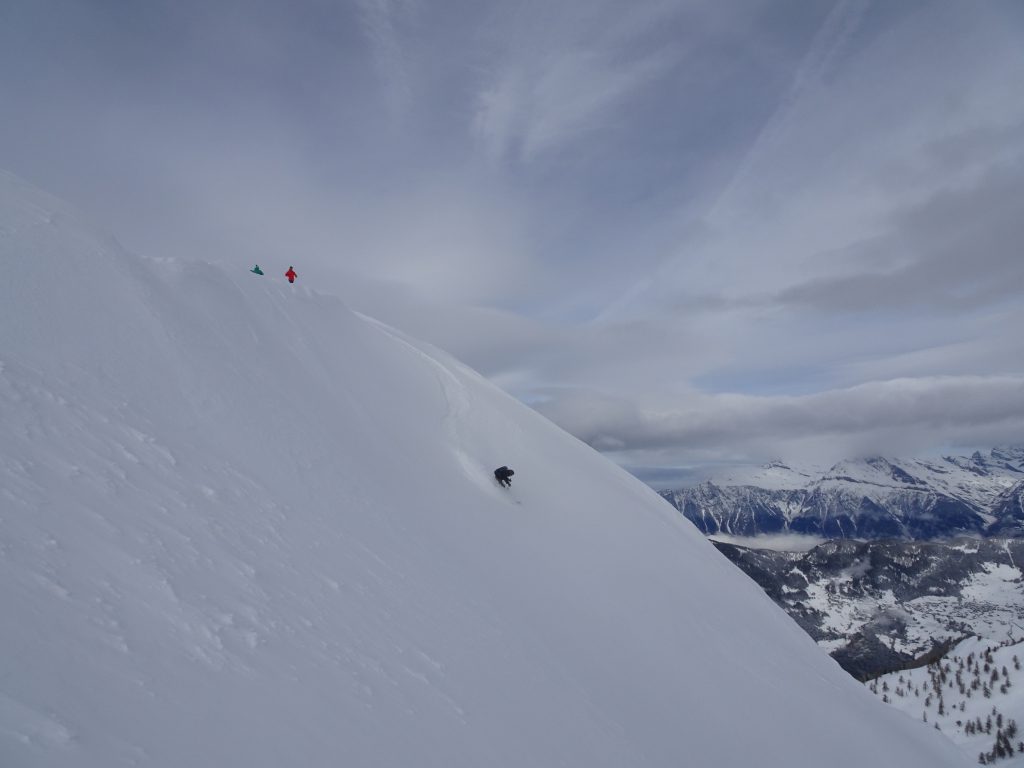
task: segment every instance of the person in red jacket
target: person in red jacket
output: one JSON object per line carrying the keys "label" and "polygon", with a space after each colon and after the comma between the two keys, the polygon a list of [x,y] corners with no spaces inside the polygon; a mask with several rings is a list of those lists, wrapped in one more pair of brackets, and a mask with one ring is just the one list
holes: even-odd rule
{"label": "person in red jacket", "polygon": [[294,270],[292,266],[289,266],[289,268],[285,275],[290,283],[294,283],[297,274]]}

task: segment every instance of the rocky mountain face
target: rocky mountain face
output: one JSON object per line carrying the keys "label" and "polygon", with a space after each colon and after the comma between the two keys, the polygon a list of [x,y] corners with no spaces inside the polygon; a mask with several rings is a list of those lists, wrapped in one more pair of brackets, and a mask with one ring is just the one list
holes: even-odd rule
{"label": "rocky mountain face", "polygon": [[1016,484],[999,495],[991,513],[996,517],[996,522],[992,524],[991,528],[1000,535],[1006,535],[1019,536],[1024,535],[1024,481]]}
{"label": "rocky mountain face", "polygon": [[709,481],[694,487],[662,492],[663,496],[708,536],[720,533],[742,536],[783,533],[811,534],[831,538],[883,539],[894,538],[921,540],[962,535],[985,536],[1024,536],[1024,447],[992,449],[987,455],[977,452],[969,457],[947,457],[937,460],[874,458],[841,462],[823,471],[776,462],[751,473]]}
{"label": "rocky mountain face", "polygon": [[[1008,637],[1024,635],[1024,590],[1021,567],[1024,562],[1024,539],[992,538],[929,542],[898,540],[857,541],[831,540],[803,553],[758,550],[715,541],[715,545],[726,557],[748,574],[853,676],[865,679],[939,655],[963,636]],[[1019,512],[1020,490],[1015,497]]]}

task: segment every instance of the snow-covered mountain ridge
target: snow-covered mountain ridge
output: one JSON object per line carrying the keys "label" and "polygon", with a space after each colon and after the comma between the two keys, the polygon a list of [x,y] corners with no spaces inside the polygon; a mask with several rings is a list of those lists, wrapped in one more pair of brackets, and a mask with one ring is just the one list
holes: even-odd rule
{"label": "snow-covered mountain ridge", "polygon": [[[936,735],[877,704],[746,578],[648,488],[448,356],[347,310],[337,299],[273,277],[129,255],[58,202],[5,174],[0,178],[0,503],[0,764],[15,766],[494,766],[862,765],[949,766],[963,763]],[[512,490],[499,489],[490,472],[504,462],[517,470]]]}
{"label": "snow-covered mountain ridge", "polygon": [[723,533],[744,536],[788,532],[829,537],[926,539],[959,535],[1016,536],[1024,534],[1024,447],[995,448],[986,456],[977,451],[972,457],[948,457],[938,460],[874,458],[844,461],[828,468],[795,468],[776,462],[754,472],[736,473],[689,488],[662,492],[662,496],[707,534]]}

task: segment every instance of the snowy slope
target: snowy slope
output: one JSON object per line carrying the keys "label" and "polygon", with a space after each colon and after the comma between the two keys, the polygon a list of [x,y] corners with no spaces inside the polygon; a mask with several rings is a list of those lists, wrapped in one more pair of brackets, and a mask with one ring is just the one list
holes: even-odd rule
{"label": "snowy slope", "polygon": [[[870,682],[867,687],[885,702],[940,731],[960,747],[976,765],[982,753],[987,762],[1010,768],[1024,765],[1024,735],[1019,731],[1024,723],[1024,676],[1021,671],[1024,658],[1024,647],[1019,640],[999,643],[975,637],[964,640],[939,661],[928,666],[885,675]],[[997,738],[1002,744],[1004,755],[996,754]]]}
{"label": "snowy slope", "polygon": [[[126,253],[50,198],[0,173],[0,522],[0,765],[23,766],[589,766],[940,766],[964,764],[958,753],[931,731],[878,704],[692,527],[646,487],[449,357],[349,311],[337,300],[283,280],[182,262],[152,262]],[[496,487],[490,471],[505,462],[517,471],[511,492]]]}

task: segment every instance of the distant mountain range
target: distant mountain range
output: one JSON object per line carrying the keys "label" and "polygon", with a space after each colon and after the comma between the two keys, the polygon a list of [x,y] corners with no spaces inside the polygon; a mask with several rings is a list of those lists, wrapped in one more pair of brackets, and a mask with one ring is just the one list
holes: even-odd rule
{"label": "distant mountain range", "polygon": [[[715,546],[754,581],[850,673],[862,680],[942,654],[952,644],[971,634],[999,640],[1024,634],[1024,447],[1003,447],[965,457],[945,457],[938,460],[874,458],[844,461],[829,467],[799,466],[776,462],[751,470],[737,470],[699,485],[661,494],[707,535],[714,538],[753,537],[749,542],[715,541]],[[788,552],[758,547],[768,534],[808,534],[829,539],[808,551]]]}
{"label": "distant mountain range", "polygon": [[787,533],[807,534],[833,538],[928,540],[956,536],[1024,537],[1024,447],[993,448],[987,455],[977,452],[968,457],[944,457],[937,460],[872,458],[844,461],[825,469],[773,462],[749,473],[736,473],[687,488],[660,493],[706,535],[723,534],[742,536]]}

